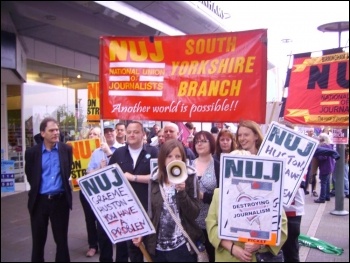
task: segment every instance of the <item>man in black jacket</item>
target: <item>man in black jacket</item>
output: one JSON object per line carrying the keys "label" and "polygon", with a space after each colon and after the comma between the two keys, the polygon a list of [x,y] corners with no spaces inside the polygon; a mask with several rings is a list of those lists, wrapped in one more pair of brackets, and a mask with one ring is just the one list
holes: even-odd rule
{"label": "man in black jacket", "polygon": [[31,188],[28,195],[28,207],[30,215],[32,234],[32,251],[31,262],[44,262],[44,251],[48,228],[48,223],[50,219],[51,226],[56,245],[56,262],[70,262],[70,258],[68,246],[68,235],[69,215],[72,208],[72,194],[69,181],[73,159],[72,154],[72,147],[59,141],[60,136],[58,123],[54,118],[48,117],[43,120],[40,125],[40,134],[44,141],[26,150],[25,155],[25,172]]}
{"label": "man in black jacket", "polygon": [[[116,149],[110,159],[108,164],[118,164],[133,188],[133,189],[144,208],[146,212],[148,208],[148,183],[150,180],[150,159],[158,157],[158,148],[143,143],[143,137],[145,134],[142,123],[136,121],[132,121],[127,125],[126,132],[126,137],[127,145]],[[125,250],[125,242],[127,242],[128,254],[131,262],[143,262],[143,255],[138,247],[134,246],[131,241],[117,242],[116,262],[128,262],[121,250]],[[101,231],[99,238],[106,246],[110,246],[107,234]],[[102,254],[103,249],[101,249]]]}

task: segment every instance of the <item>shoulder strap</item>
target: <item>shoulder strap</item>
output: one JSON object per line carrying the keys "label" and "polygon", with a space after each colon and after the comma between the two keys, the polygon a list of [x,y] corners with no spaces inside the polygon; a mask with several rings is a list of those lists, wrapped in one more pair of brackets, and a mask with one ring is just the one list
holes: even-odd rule
{"label": "shoulder strap", "polygon": [[187,233],[184,229],[181,223],[174,213],[172,209],[167,201],[166,197],[165,196],[164,190],[161,184],[159,184],[160,191],[165,204],[167,208],[173,219],[188,241],[192,247],[196,254],[200,254],[200,253],[196,246],[191,239]]}

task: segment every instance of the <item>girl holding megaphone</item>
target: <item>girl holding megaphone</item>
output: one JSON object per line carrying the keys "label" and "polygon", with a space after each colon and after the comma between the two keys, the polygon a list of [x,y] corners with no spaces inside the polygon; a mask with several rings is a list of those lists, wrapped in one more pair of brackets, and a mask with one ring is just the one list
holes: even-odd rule
{"label": "girl holding megaphone", "polygon": [[[143,241],[153,261],[158,262],[197,262],[197,256],[189,244],[183,233],[177,225],[168,210],[169,207],[190,237],[195,242],[199,241],[204,242],[204,237],[196,221],[200,211],[199,200],[199,190],[196,172],[193,168],[186,166],[186,157],[184,148],[181,142],[175,139],[172,139],[165,142],[160,148],[158,156],[158,167],[153,170],[149,187],[149,198],[148,213],[157,233],[144,237]],[[142,237],[133,239],[133,243],[137,246],[141,245]],[[169,204],[168,208],[164,203],[164,199]]]}

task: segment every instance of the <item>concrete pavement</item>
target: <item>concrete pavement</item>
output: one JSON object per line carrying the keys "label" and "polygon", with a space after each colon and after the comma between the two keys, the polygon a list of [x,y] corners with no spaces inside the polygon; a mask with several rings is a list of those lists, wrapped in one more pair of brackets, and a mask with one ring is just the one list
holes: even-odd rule
{"label": "concrete pavement", "polygon": [[[335,199],[333,196],[330,201],[323,204],[317,204],[313,202],[315,198],[310,195],[306,195],[306,214],[302,219],[301,232],[306,235],[315,237],[336,246],[344,249],[344,253],[339,256],[331,254],[327,254],[317,249],[302,246],[300,250],[300,256],[301,262],[349,262],[349,215],[340,216],[331,214],[335,209]],[[30,219],[27,207],[27,192],[22,192],[12,194],[2,193],[1,204],[1,262],[26,262],[30,261],[32,244],[31,239]],[[88,248],[83,210],[79,200],[78,192],[73,192],[73,209],[70,216],[69,237],[70,254],[72,262],[99,262],[99,253],[91,258],[87,258],[85,254]],[[55,254],[55,245],[50,227],[44,255],[47,262],[54,262]],[[349,199],[344,198],[344,211],[349,212]]]}

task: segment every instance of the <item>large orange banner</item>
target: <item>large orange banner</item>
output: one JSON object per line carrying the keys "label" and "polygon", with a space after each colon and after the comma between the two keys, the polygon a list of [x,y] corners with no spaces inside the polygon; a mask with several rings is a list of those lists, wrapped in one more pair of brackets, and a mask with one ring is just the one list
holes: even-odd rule
{"label": "large orange banner", "polygon": [[336,53],[334,54],[326,55],[319,57],[298,57],[294,58],[293,68],[292,68],[288,87],[288,95],[284,113],[284,119],[292,123],[307,125],[312,125],[349,126],[349,53]]}
{"label": "large orange banner", "polygon": [[124,37],[115,37],[109,36],[100,38],[100,67],[101,119],[126,119],[183,121],[187,120],[205,122],[238,122],[242,119],[250,119],[260,123],[265,123],[266,101],[267,55],[267,29],[213,34],[178,36]]}

